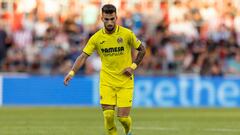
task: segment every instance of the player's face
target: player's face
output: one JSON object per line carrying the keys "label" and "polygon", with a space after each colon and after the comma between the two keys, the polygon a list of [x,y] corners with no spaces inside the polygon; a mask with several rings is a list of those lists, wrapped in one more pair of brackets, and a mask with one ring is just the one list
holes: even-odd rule
{"label": "player's face", "polygon": [[114,29],[116,25],[116,22],[117,18],[116,13],[109,14],[103,13],[102,16],[102,20],[104,24],[105,29],[109,32],[112,32]]}

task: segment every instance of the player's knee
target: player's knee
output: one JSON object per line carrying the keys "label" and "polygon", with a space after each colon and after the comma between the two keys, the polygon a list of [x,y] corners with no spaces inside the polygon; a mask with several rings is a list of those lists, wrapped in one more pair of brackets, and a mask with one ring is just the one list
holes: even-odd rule
{"label": "player's knee", "polygon": [[104,118],[108,121],[113,119],[114,117],[114,110],[106,110],[102,113],[104,114]]}
{"label": "player's knee", "polygon": [[128,121],[128,117],[118,117],[118,120],[122,123],[127,123]]}

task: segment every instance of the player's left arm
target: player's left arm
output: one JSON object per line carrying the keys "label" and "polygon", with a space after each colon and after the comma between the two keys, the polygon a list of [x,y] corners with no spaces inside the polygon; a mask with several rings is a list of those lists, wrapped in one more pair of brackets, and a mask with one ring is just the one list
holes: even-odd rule
{"label": "player's left arm", "polygon": [[143,58],[145,55],[146,51],[145,47],[141,44],[140,45],[136,50],[138,50],[138,53],[136,59],[135,58],[134,63],[138,66],[141,62]]}
{"label": "player's left arm", "polygon": [[137,56],[135,60],[133,62],[131,66],[126,68],[127,69],[124,69],[123,73],[128,76],[131,77],[134,71],[141,62],[143,59],[145,55],[146,51],[145,47],[141,44],[140,45],[136,50],[138,50]]}

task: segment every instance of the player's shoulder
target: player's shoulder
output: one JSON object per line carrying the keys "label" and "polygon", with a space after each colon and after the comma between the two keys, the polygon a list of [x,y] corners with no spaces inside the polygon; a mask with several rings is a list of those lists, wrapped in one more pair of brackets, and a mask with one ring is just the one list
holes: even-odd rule
{"label": "player's shoulder", "polygon": [[131,32],[133,31],[128,28],[121,26],[119,26],[119,31],[125,33],[133,33]]}
{"label": "player's shoulder", "polygon": [[103,31],[102,33],[103,29],[101,29],[97,30],[91,37],[90,40],[97,40],[103,33]]}
{"label": "player's shoulder", "polygon": [[103,34],[103,28],[102,28],[98,30],[97,30],[93,36],[93,37],[97,37]]}

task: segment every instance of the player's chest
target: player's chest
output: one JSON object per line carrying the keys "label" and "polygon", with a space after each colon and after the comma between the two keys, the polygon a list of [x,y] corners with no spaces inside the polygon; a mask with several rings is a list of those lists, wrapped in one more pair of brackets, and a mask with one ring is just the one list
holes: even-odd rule
{"label": "player's chest", "polygon": [[97,48],[100,55],[106,57],[112,57],[110,58],[117,56],[121,56],[125,54],[126,54],[126,51],[127,53],[130,47],[128,43],[128,41],[126,37],[118,35],[113,35],[111,36],[103,36],[100,38],[99,39],[97,44]]}
{"label": "player's chest", "polygon": [[123,35],[114,35],[110,36],[106,35],[108,36],[101,36],[97,41],[97,46],[99,49],[109,47],[124,47],[128,46],[128,39]]}

